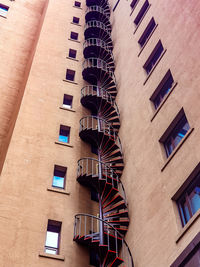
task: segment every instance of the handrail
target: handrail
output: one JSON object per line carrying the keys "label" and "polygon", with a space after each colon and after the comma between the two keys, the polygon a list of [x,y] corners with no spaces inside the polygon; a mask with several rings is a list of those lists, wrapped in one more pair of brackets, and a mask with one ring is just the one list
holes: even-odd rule
{"label": "handrail", "polygon": [[110,29],[103,23],[99,21],[95,20],[90,20],[92,21],[88,21],[85,25],[84,30],[85,30],[91,27],[97,27],[102,29],[110,35],[111,33],[111,29]]}
{"label": "handrail", "polygon": [[113,76],[114,81],[115,80],[115,76],[113,71],[111,67],[103,60],[99,58],[91,57],[92,58],[88,58],[84,60],[82,65],[84,70],[85,69],[91,67],[95,67],[103,70],[108,73],[112,76]]}
{"label": "handrail", "polygon": [[[84,86],[81,90],[81,97],[85,97],[83,96],[91,94],[94,95],[96,95],[102,97],[102,98],[107,100],[108,103],[109,101],[114,108],[115,108],[118,115],[119,116],[120,116],[118,107],[115,101],[110,93],[106,90],[99,86],[93,85],[86,85],[88,86]],[[96,90],[93,89],[96,88]],[[92,89],[92,93],[91,91]],[[98,94],[97,92],[98,90]]]}
{"label": "handrail", "polygon": [[[89,164],[88,162],[90,161],[93,162],[93,161],[96,162],[96,165],[102,165],[106,167],[101,169],[108,171],[108,172],[103,174],[106,176],[108,174],[110,174],[112,179],[115,179],[117,183],[117,186],[121,185],[121,189],[119,188],[118,188],[121,193],[123,194],[123,198],[127,206],[127,200],[125,191],[124,186],[121,180],[118,175],[113,168],[109,164],[94,158],[90,157],[83,157],[77,161],[78,165],[77,173],[77,177],[79,177],[79,175],[84,175],[82,174],[87,173],[87,175],[90,167],[91,167],[91,171],[94,173],[91,173],[92,175],[97,174],[99,170],[97,169],[92,165],[92,168]],[[83,162],[86,161],[86,163],[85,163],[87,168],[86,172],[83,171]],[[114,184],[113,182],[112,180],[112,184]]]}
{"label": "handrail", "polygon": [[96,11],[100,13],[101,13],[109,20],[110,15],[110,11],[108,8],[109,11],[109,15],[107,10],[106,12],[106,9],[101,7],[97,5],[95,5],[87,7],[86,12],[86,14],[90,12]]}
{"label": "handrail", "polygon": [[[93,215],[84,213],[79,213],[75,215],[75,220],[80,218],[77,217],[80,216],[80,217],[83,216],[92,218],[102,222],[110,227],[123,241],[123,242],[126,246],[129,253],[129,255],[131,259],[131,266],[134,267],[134,265],[132,255],[128,245],[124,238],[124,236],[109,223],[106,221]],[[74,234],[74,239],[76,236],[74,232]],[[76,228],[76,224],[75,227],[73,228]],[[116,235],[115,236],[116,238]]]}
{"label": "handrail", "polygon": [[97,38],[89,38],[85,40],[83,44],[83,49],[84,49],[89,46],[96,45],[94,46],[99,46],[103,48],[111,54],[113,58],[112,50],[112,46],[110,49],[107,43],[101,39]]}

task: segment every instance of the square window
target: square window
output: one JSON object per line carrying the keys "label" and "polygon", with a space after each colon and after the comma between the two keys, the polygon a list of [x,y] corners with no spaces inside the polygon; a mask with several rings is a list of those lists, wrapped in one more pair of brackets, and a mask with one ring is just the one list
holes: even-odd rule
{"label": "square window", "polygon": [[161,56],[164,50],[163,46],[160,40],[159,41],[157,44],[149,57],[143,67],[145,70],[147,74],[149,74],[156,63]]}
{"label": "square window", "polygon": [[146,28],[139,40],[138,42],[141,47],[142,48],[153,31],[156,26],[156,24],[154,18],[152,18]]}
{"label": "square window", "polygon": [[73,96],[65,94],[64,93],[63,102],[62,106],[65,108],[71,109],[72,107]]}
{"label": "square window", "polygon": [[163,101],[165,97],[171,90],[174,84],[174,80],[173,78],[170,70],[168,70],[164,77],[161,81],[151,97],[150,99],[153,103],[156,110],[157,109]]}
{"label": "square window", "polygon": [[69,143],[70,128],[70,127],[62,125],[60,125],[59,138],[59,140],[60,142]]}
{"label": "square window", "polygon": [[149,6],[149,4],[148,0],[146,0],[139,12],[134,21],[134,22],[136,26],[140,23],[142,19],[145,14],[145,13],[147,10]]}
{"label": "square window", "polygon": [[77,17],[73,17],[73,23],[78,24],[79,24],[79,20],[81,20]]}
{"label": "square window", "polygon": [[70,38],[74,40],[78,40],[78,33],[74,32],[71,32]]}
{"label": "square window", "polygon": [[77,1],[75,1],[74,4],[75,7],[81,7],[81,2]]}
{"label": "square window", "polygon": [[66,75],[66,80],[74,81],[75,73],[75,71],[68,69],[67,68]]}
{"label": "square window", "polygon": [[46,237],[45,248],[45,252],[49,254],[53,254],[55,255],[59,254],[59,248],[60,238],[61,226],[61,222],[54,221],[52,220],[48,220],[47,230]]}
{"label": "square window", "polygon": [[66,174],[67,168],[62,166],[56,165],[54,167],[54,172],[52,186],[55,187],[61,188],[63,189],[65,188]]}
{"label": "square window", "polygon": [[69,57],[74,58],[75,60],[77,52],[77,51],[73,49],[69,49]]}
{"label": "square window", "polygon": [[183,109],[181,109],[181,110],[170,125],[163,135],[160,139],[160,142],[162,142],[164,146],[166,153],[167,157],[169,157],[173,151],[178,145],[190,129],[190,126],[188,122]]}
{"label": "square window", "polygon": [[0,16],[7,17],[7,12],[8,14],[9,7],[2,4],[0,4]]}

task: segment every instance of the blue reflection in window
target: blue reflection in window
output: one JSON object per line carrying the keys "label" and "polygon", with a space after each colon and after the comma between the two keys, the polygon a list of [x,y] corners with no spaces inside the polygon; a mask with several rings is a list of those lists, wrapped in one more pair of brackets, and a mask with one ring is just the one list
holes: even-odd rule
{"label": "blue reflection in window", "polygon": [[64,188],[64,177],[61,177],[55,176],[54,175],[53,180],[52,186],[62,188]]}

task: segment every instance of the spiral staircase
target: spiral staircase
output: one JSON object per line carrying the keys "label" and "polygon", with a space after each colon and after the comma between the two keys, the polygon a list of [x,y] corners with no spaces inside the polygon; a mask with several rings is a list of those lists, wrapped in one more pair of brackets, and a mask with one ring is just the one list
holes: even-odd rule
{"label": "spiral staircase", "polygon": [[133,267],[133,259],[129,248],[124,238],[128,229],[129,221],[125,191],[122,183],[120,179],[124,166],[121,145],[118,133],[120,125],[119,111],[115,101],[117,92],[116,83],[114,72],[115,66],[112,52],[113,46],[111,36],[110,11],[107,0],[86,0],[87,9],[85,16],[85,41],[83,47],[84,58],[82,75],[84,80],[90,84],[82,88],[81,93],[81,104],[86,108],[90,110],[92,115],[84,117],[80,120],[80,128],[79,135],[82,140],[90,144],[96,150],[97,158],[83,158],[78,161],[77,181],[82,185],[90,188],[98,192],[99,206],[99,217],[88,214],[77,214],[75,217],[74,232],[74,240],[78,243],[94,249],[99,257],[95,265],[100,267],[115,266]]}

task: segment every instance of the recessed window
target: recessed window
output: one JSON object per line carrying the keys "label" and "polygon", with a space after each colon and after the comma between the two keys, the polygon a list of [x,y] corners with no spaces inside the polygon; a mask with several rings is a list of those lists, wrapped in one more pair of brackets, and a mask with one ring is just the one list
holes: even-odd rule
{"label": "recessed window", "polygon": [[167,157],[169,157],[173,151],[181,141],[190,129],[190,126],[188,122],[183,109],[181,109],[181,110],[175,118],[170,125],[167,130],[161,138],[160,141],[161,142],[163,143],[166,153]]}
{"label": "recessed window", "polygon": [[73,108],[72,107],[73,96],[65,94],[64,94],[62,107],[69,109]]}
{"label": "recessed window", "polygon": [[70,127],[62,125],[60,125],[59,138],[59,140],[60,142],[69,143],[70,129]]}
{"label": "recessed window", "polygon": [[164,50],[163,46],[160,40],[157,44],[149,57],[143,67],[145,70],[147,74],[149,74],[156,63],[162,54]]}
{"label": "recessed window", "polygon": [[99,253],[98,255],[98,250],[97,250],[94,248],[90,248],[90,266],[99,266],[100,262]]}
{"label": "recessed window", "polygon": [[9,9],[9,7],[2,4],[0,4],[0,16],[6,17]]}
{"label": "recessed window", "polygon": [[79,20],[81,20],[77,17],[73,17],[73,23],[78,24],[79,24]]}
{"label": "recessed window", "polygon": [[133,0],[130,5],[131,9],[134,9],[137,4],[138,0]]}
{"label": "recessed window", "polygon": [[161,81],[153,94],[150,99],[153,103],[156,110],[158,108],[164,99],[166,95],[170,92],[174,84],[174,80],[173,78],[170,70],[168,70],[168,71],[164,77]]}
{"label": "recessed window", "polygon": [[46,237],[45,248],[45,252],[51,254],[55,254],[53,255],[59,254],[59,248],[60,238],[61,226],[61,222],[50,220],[48,220],[47,230]]}
{"label": "recessed window", "polygon": [[71,70],[72,69],[67,69],[66,74],[66,80],[74,81],[75,75],[75,71]]}
{"label": "recessed window", "polygon": [[75,60],[77,52],[77,51],[73,49],[69,49],[69,56],[70,58],[74,58]]}
{"label": "recessed window", "polygon": [[143,17],[149,6],[149,4],[148,0],[146,0],[139,12],[137,16],[134,21],[135,25],[137,26],[141,21]]}
{"label": "recessed window", "polygon": [[81,7],[81,2],[77,1],[75,1],[74,4],[75,7]]}
{"label": "recessed window", "polygon": [[200,174],[199,172],[190,184],[181,195],[179,199],[177,201],[178,208],[182,223],[182,226],[184,226],[190,219],[200,208]]}
{"label": "recessed window", "polygon": [[78,40],[78,33],[74,32],[71,32],[70,38],[74,40]]}
{"label": "recessed window", "polygon": [[55,187],[61,188],[63,189],[65,188],[66,174],[67,168],[62,166],[56,165],[55,164],[54,169],[53,179],[52,186]]}
{"label": "recessed window", "polygon": [[154,18],[152,18],[146,28],[144,32],[140,38],[138,42],[141,47],[143,47],[149,37],[154,29],[156,25]]}

